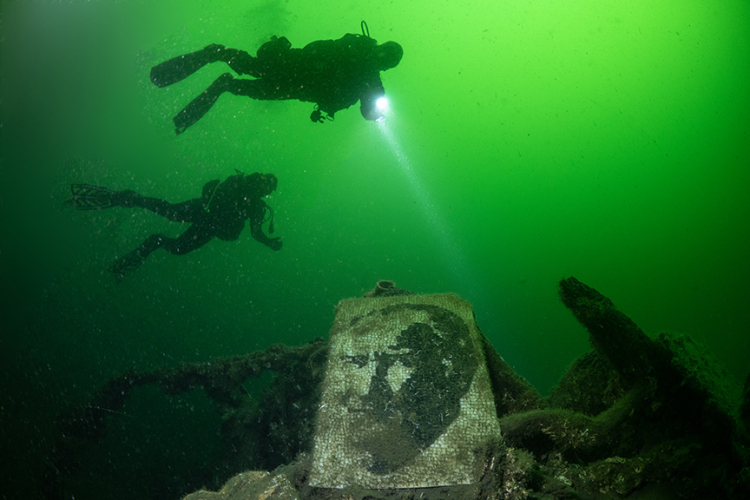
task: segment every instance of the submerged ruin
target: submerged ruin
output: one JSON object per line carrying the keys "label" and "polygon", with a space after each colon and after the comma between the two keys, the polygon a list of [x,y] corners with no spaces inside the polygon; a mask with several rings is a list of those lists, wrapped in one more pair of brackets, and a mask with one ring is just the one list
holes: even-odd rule
{"label": "submerged ruin", "polygon": [[[576,359],[547,399],[505,362],[479,331],[469,305],[453,295],[417,296],[384,280],[362,298],[340,302],[329,341],[319,338],[299,348],[279,345],[248,355],[142,373],[130,372],[105,384],[90,402],[60,415],[58,439],[49,454],[44,482],[48,499],[72,498],[76,475],[82,474],[79,455],[102,440],[135,388],[154,386],[166,394],[181,394],[201,387],[213,403],[221,422],[219,436],[225,448],[198,477],[185,477],[170,493],[192,500],[235,499],[509,499],[750,499],[750,377],[741,396],[715,360],[688,336],[665,333],[650,338],[606,297],[572,277],[560,281],[559,298],[589,332],[593,350]],[[250,394],[243,384],[270,371],[278,374],[260,396]],[[154,491],[153,498],[164,498],[165,491]]]}

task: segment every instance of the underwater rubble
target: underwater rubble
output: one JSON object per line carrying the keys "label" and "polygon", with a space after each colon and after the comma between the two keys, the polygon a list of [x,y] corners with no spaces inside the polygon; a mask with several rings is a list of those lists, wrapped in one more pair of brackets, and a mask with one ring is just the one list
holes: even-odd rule
{"label": "underwater rubble", "polygon": [[501,421],[506,446],[533,454],[535,462],[527,467],[529,477],[542,473],[536,487],[528,488],[528,498],[641,498],[747,498],[750,493],[748,477],[748,437],[746,425],[738,417],[738,405],[730,398],[733,392],[722,368],[706,351],[685,335],[663,333],[651,340],[632,320],[616,309],[611,300],[572,277],[560,282],[560,298],[589,333],[593,350],[576,360],[553,390],[547,408],[505,416]]}
{"label": "underwater rubble", "polygon": [[[478,482],[469,485],[423,488],[368,490],[354,484],[340,489],[312,487],[309,483],[314,426],[328,354],[328,342],[320,338],[300,347],[277,345],[253,354],[142,373],[130,372],[105,384],[88,404],[63,414],[58,422],[59,436],[47,459],[46,497],[52,499],[72,498],[71,479],[78,473],[76,456],[103,439],[110,414],[95,409],[119,410],[137,386],[156,385],[166,394],[178,394],[202,386],[221,418],[221,439],[231,446],[198,488],[186,477],[184,500],[255,499],[467,499],[547,500],[562,499],[604,500],[615,499],[750,499],[750,376],[740,397],[718,362],[686,335],[663,333],[651,339],[605,296],[572,277],[560,281],[559,298],[589,333],[593,350],[575,360],[546,399],[499,356],[485,338],[483,347],[502,435],[475,452],[483,465]],[[268,370],[279,374],[258,402],[241,385]],[[381,281],[367,297],[407,295],[391,282]]]}

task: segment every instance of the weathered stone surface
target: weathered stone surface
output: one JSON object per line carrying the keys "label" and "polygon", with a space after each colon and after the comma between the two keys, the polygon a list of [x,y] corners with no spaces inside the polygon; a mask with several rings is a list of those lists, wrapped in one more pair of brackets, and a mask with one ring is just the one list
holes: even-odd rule
{"label": "weathered stone surface", "polygon": [[482,466],[473,452],[500,436],[493,395],[485,361],[482,337],[475,323],[472,308],[454,294],[441,295],[411,295],[342,300],[338,305],[331,335],[327,370],[318,416],[310,484],[325,488],[340,488],[355,484],[368,488],[420,488],[474,483],[478,481]]}
{"label": "weathered stone surface", "polygon": [[234,476],[217,492],[213,492],[201,490],[187,495],[183,500],[299,500],[299,494],[284,474],[273,475],[265,471],[249,471]]}

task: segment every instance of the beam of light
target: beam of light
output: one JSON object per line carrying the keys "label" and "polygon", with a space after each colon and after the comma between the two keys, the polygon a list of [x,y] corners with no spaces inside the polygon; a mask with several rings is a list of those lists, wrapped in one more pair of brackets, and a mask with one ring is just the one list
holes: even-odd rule
{"label": "beam of light", "polygon": [[454,277],[464,290],[471,290],[475,288],[478,282],[474,279],[473,273],[469,273],[469,267],[466,263],[461,251],[451,234],[451,230],[442,218],[437,207],[432,200],[411,161],[405,153],[394,132],[394,118],[392,113],[388,111],[386,119],[377,122],[378,128],[388,148],[394,156],[398,165],[398,169],[407,181],[416,201],[416,205],[420,208],[428,226],[435,237],[437,243],[436,247],[442,251],[446,265],[453,273]]}

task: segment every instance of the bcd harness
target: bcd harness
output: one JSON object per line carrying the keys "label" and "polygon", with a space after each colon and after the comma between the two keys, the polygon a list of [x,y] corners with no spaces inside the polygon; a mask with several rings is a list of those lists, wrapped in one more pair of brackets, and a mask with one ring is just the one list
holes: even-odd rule
{"label": "bcd harness", "polygon": [[[270,221],[268,230],[269,234],[273,234],[274,230],[274,211],[272,207],[267,204],[263,199],[258,200],[262,203],[263,207],[263,218],[261,224]],[[210,196],[208,200],[205,204],[203,208],[206,213],[210,213],[210,206],[215,194],[219,186],[223,183],[217,182],[212,191]],[[246,174],[236,169],[235,170],[238,175],[245,176]]]}

